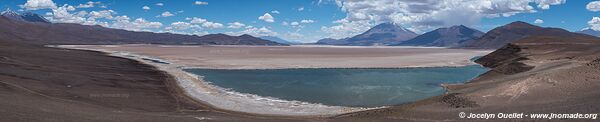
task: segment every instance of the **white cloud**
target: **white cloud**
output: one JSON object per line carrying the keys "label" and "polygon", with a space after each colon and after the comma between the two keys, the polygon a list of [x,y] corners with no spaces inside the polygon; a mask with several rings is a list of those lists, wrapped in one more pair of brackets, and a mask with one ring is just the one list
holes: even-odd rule
{"label": "white cloud", "polygon": [[[538,11],[535,6],[540,9],[549,9],[551,5],[565,4],[565,0],[421,0],[417,1],[403,0],[371,0],[367,1],[357,0],[335,0],[336,4],[346,13],[346,17],[336,21],[337,25],[326,27],[322,27],[321,31],[328,32],[330,37],[347,37],[355,34],[358,32],[362,32],[379,23],[386,22],[393,22],[404,26],[414,31],[420,31],[445,26],[449,26],[461,24],[466,25],[474,25],[479,23],[482,18],[506,17],[522,13],[532,13]],[[372,25],[368,27],[364,27],[364,25]]]}
{"label": "white cloud", "polygon": [[98,19],[97,18],[113,19],[113,16],[111,16],[117,13],[112,10],[103,10],[101,11],[93,11],[89,12],[89,16],[92,18]]}
{"label": "white cloud", "polygon": [[75,11],[76,9],[74,6],[68,5],[67,8],[68,11]]}
{"label": "white cloud", "polygon": [[154,5],[159,6],[164,6],[164,3],[157,3]]}
{"label": "white cloud", "polygon": [[296,10],[300,11],[303,11],[304,9],[304,7],[301,7]]}
{"label": "white cloud", "polygon": [[190,21],[189,23],[201,26],[207,28],[211,29],[220,28],[224,27],[224,25],[220,23],[207,21],[206,19],[195,17],[191,18],[187,18],[185,19]]}
{"label": "white cloud", "polygon": [[544,22],[544,21],[540,19],[537,19],[533,22],[536,24],[543,24]]}
{"label": "white cloud", "polygon": [[213,29],[216,28],[222,28],[223,26],[223,24],[214,22],[206,22],[202,24],[202,27]]}
{"label": "white cloud", "polygon": [[199,1],[195,1],[194,4],[197,5],[208,5],[208,2]]}
{"label": "white cloud", "polygon": [[296,26],[300,24],[297,22],[291,22],[290,25],[292,26]]}
{"label": "white cloud", "polygon": [[586,6],[587,10],[591,11],[596,12],[600,11],[600,1],[595,1],[588,3]]}
{"label": "white cloud", "polygon": [[263,16],[259,16],[258,18],[259,20],[263,20],[263,21],[271,23],[275,21],[273,17],[273,15],[272,17],[269,13],[265,13]]}
{"label": "white cloud", "polygon": [[174,14],[170,13],[172,12],[166,11],[164,12],[160,15],[156,17],[167,17],[174,16]]}
{"label": "white cloud", "polygon": [[[161,27],[162,23],[158,22],[154,22],[148,21],[142,18],[138,18],[132,21],[131,22],[129,17],[124,15],[122,16],[114,16],[117,12],[110,10],[91,11],[91,12],[84,11],[80,11],[72,13],[68,11],[74,11],[73,6],[66,4],[62,6],[52,9],[52,11],[45,14],[45,18],[55,23],[74,23],[86,25],[98,25],[106,27],[129,30],[134,31],[151,31],[147,29],[157,29]],[[106,21],[110,21],[110,23]]]}
{"label": "white cloud", "polygon": [[276,10],[272,10],[274,11],[271,11],[271,13],[276,14],[280,14],[280,12]]}
{"label": "white cloud", "polygon": [[24,4],[19,6],[24,9],[27,10],[31,10],[48,9],[53,9],[57,8],[56,4],[51,0],[26,0],[28,1]]}
{"label": "white cloud", "polygon": [[207,20],[205,19],[194,17],[192,18],[186,18],[186,20],[190,20],[190,23],[197,24],[201,24],[205,22],[207,22]]}
{"label": "white cloud", "polygon": [[307,20],[301,20],[301,23],[314,23],[314,20],[309,20],[311,19]]}
{"label": "white cloud", "polygon": [[539,4],[538,5],[537,7],[543,9],[549,9],[550,7],[550,5],[558,5],[566,3],[566,0],[537,0],[535,1]]}
{"label": "white cloud", "polygon": [[592,20],[588,21],[588,25],[591,27],[589,28],[597,31],[600,31],[600,17],[593,17]]}
{"label": "white cloud", "polygon": [[230,28],[237,29],[245,26],[245,24],[238,22],[234,22],[232,23],[228,23],[229,26],[227,27]]}
{"label": "white cloud", "polygon": [[284,22],[283,20],[282,25],[286,26],[290,24],[289,23],[285,21]]}
{"label": "white cloud", "polygon": [[96,2],[88,1],[88,2],[84,4],[80,4],[76,7],[79,8],[91,8],[95,6],[93,5],[100,4],[102,3],[100,2]]}
{"label": "white cloud", "polygon": [[252,28],[249,28],[243,31],[236,33],[232,33],[232,35],[236,35],[247,34],[258,37],[263,36],[276,36],[277,34],[277,32],[275,32],[265,27],[258,28],[254,27],[250,27]]}
{"label": "white cloud", "polygon": [[142,9],[148,11],[146,10],[150,10],[150,7],[146,6],[143,6]]}
{"label": "white cloud", "polygon": [[149,31],[145,29],[155,29],[160,28],[163,24],[159,22],[151,22],[146,20],[142,18],[138,18],[133,21],[130,21],[130,18],[126,16],[118,16],[114,18],[116,19],[115,20],[110,27],[115,28],[128,30],[135,31]]}
{"label": "white cloud", "polygon": [[48,18],[50,21],[57,23],[77,23],[81,24],[86,23],[87,19],[85,17],[86,14],[72,14],[68,12],[68,5],[64,5],[61,7],[57,7],[59,8],[52,9],[52,16]]}
{"label": "white cloud", "polygon": [[168,29],[180,30],[184,30],[192,28],[194,26],[191,24],[186,22],[182,22],[178,21],[178,22],[171,23],[170,28]]}
{"label": "white cloud", "polygon": [[329,38],[337,38],[335,39],[343,38],[354,35],[357,35],[369,29],[376,24],[372,23],[374,22],[364,21],[355,21],[349,22],[345,20],[340,20],[342,21],[337,21],[338,25],[330,26],[331,27],[322,26],[320,30],[326,33],[327,33]]}

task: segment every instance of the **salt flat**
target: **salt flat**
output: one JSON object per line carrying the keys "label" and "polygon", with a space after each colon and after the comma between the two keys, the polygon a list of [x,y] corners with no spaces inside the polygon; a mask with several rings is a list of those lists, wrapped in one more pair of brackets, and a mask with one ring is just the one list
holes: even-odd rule
{"label": "salt flat", "polygon": [[476,56],[482,56],[492,51],[488,50],[477,50],[457,49],[435,48],[411,47],[385,47],[319,46],[178,46],[156,45],[122,45],[116,46],[89,45],[85,46],[77,46],[92,49],[129,52],[147,56],[151,56],[162,59],[189,67],[221,69],[266,69],[289,68],[387,68],[412,67],[462,66],[473,64],[469,59]]}

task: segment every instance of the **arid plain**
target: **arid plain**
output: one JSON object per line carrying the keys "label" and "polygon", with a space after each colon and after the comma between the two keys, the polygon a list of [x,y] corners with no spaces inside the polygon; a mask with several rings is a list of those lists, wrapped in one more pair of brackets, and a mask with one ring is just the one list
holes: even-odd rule
{"label": "arid plain", "polygon": [[462,66],[471,64],[475,64],[470,59],[476,56],[483,56],[493,50],[486,50],[453,49],[439,48],[405,47],[356,47],[334,46],[176,46],[154,45],[121,45],[119,46],[88,45],[84,46],[74,46],[77,47],[99,50],[127,52],[154,57],[162,59],[189,67],[221,69],[266,69],[289,68],[389,68],[414,67]]}

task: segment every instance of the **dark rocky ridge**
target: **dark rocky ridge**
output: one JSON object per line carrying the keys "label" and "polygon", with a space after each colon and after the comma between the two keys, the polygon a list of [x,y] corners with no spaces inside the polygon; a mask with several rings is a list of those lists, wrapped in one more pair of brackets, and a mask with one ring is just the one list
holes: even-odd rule
{"label": "dark rocky ridge", "polygon": [[455,26],[445,28],[439,28],[435,30],[425,33],[414,38],[394,45],[395,46],[427,46],[448,47],[453,47],[461,45],[464,42],[470,41],[481,37],[484,33],[478,30],[467,27],[463,25]]}
{"label": "dark rocky ridge", "polygon": [[460,48],[465,48],[488,49],[497,49],[511,42],[531,36],[559,36],[563,37],[578,36],[582,34],[572,33],[566,30],[558,28],[545,28],[533,25],[521,21],[517,21],[506,25],[492,29],[481,37],[481,38],[470,41],[465,42],[463,46],[457,46]]}

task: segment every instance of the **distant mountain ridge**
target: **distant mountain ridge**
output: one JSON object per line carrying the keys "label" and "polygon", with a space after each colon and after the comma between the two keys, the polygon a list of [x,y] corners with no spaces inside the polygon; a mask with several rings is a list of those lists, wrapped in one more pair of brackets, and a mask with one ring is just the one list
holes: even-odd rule
{"label": "distant mountain ridge", "polygon": [[600,31],[595,30],[591,29],[587,29],[579,31],[576,33],[580,33],[594,36],[599,37],[600,37]]}
{"label": "distant mountain ridge", "polygon": [[50,23],[50,21],[39,15],[31,12],[28,12],[21,14],[11,10],[8,7],[5,11],[1,12],[1,16],[3,16],[12,20],[18,21],[33,22]]}
{"label": "distant mountain ridge", "polygon": [[13,11],[7,10],[0,17],[0,37],[20,38],[29,41],[30,43],[51,44],[155,44],[178,45],[288,45],[257,38],[249,35],[233,36],[222,34],[210,34],[202,36],[190,35],[186,35],[167,33],[139,32],[108,28],[96,25],[92,26],[69,23],[51,23],[34,13],[19,14]]}
{"label": "distant mountain ridge", "polygon": [[452,47],[460,45],[465,42],[476,39],[485,34],[478,30],[467,27],[463,25],[456,26],[452,26],[447,28],[439,28],[429,32],[425,33],[414,38],[392,46],[427,46],[448,47]]}
{"label": "distant mountain ridge", "polygon": [[323,39],[318,41],[317,44],[343,45],[360,46],[386,45],[395,44],[411,39],[419,35],[407,29],[406,29],[399,25],[392,23],[382,23],[375,26],[363,33],[349,38],[341,39]]}
{"label": "distant mountain ridge", "polygon": [[299,42],[285,40],[275,36],[260,36],[262,37],[257,37],[259,38],[275,42],[285,44],[299,44]]}
{"label": "distant mountain ridge", "polygon": [[558,28],[545,28],[537,26],[524,22],[520,21],[516,21],[506,25],[495,28],[484,34],[481,38],[470,41],[465,42],[464,45],[459,46],[456,48],[464,48],[487,49],[497,49],[511,42],[525,38],[531,36],[579,36],[583,35],[588,37],[589,35],[580,34],[576,33],[572,33],[566,30]]}

